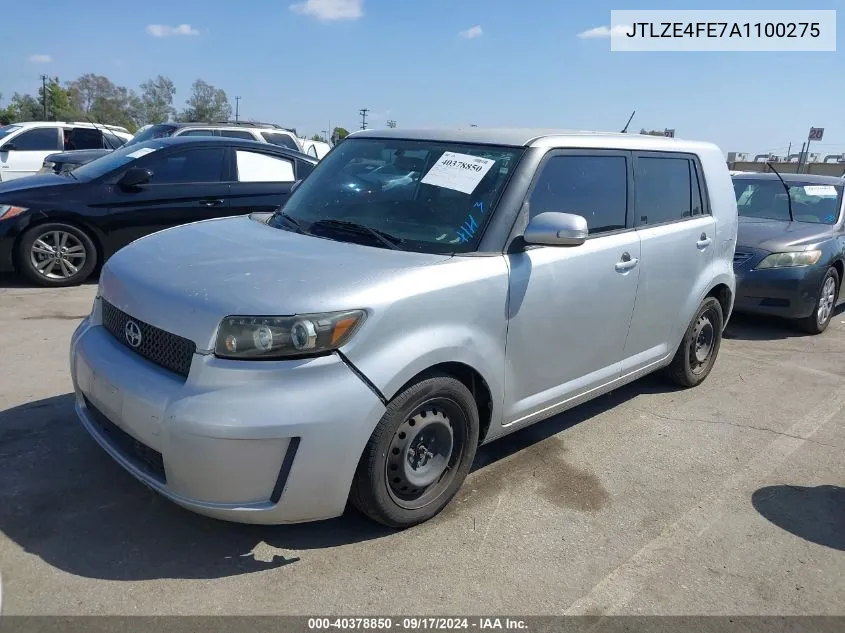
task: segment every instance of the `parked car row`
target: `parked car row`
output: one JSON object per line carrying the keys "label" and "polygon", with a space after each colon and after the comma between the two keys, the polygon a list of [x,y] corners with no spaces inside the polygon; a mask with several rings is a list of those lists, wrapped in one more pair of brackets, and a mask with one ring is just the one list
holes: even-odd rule
{"label": "parked car row", "polygon": [[[298,138],[294,131],[275,124],[248,122],[228,122],[213,123],[169,123],[145,126],[133,137],[125,141],[128,146],[159,138],[167,138],[173,136],[215,136],[269,143],[308,154],[319,160],[328,151],[316,142]],[[52,154],[45,157],[39,173],[64,173],[104,155],[117,148],[121,144],[99,149],[79,149]]]}
{"label": "parked car row", "polygon": [[273,211],[284,202],[294,182],[307,176],[318,161],[310,156],[272,143],[224,137],[182,135],[129,144],[64,174],[42,174],[0,185],[0,271],[17,271],[39,285],[64,286],[81,283],[119,248],[147,234],[184,223],[257,211]]}

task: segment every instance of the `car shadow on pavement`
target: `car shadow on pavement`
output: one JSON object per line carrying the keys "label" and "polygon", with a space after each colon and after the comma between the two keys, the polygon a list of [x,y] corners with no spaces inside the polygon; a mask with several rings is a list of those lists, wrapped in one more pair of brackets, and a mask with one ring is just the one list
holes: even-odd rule
{"label": "car shadow on pavement", "polygon": [[[37,285],[20,275],[5,273],[0,273],[0,290],[7,289],[33,289],[50,290],[50,288],[42,287]],[[80,284],[84,286],[93,285],[97,285],[99,281],[98,276],[93,275]]]}
{"label": "car shadow on pavement", "polygon": [[[84,430],[75,417],[72,393],[25,404],[0,413],[0,531],[27,552],[55,567],[78,576],[111,580],[143,580],[160,578],[203,579],[226,577],[278,568],[297,562],[304,551],[390,537],[397,531],[376,524],[350,508],[342,517],[310,524],[271,526],[236,524],[204,517],[178,507],[139,483],[110,458]],[[523,451],[527,454],[546,439],[639,394],[673,389],[654,379],[646,378],[626,387],[479,449],[473,469],[483,471],[499,460]]]}
{"label": "car shadow on pavement", "polygon": [[[775,317],[741,314],[732,314],[724,333],[724,338],[751,341],[765,341],[809,337],[814,336],[799,329],[797,325],[788,320]],[[832,317],[832,323],[836,319],[840,319],[845,312],[845,302],[837,306]]]}
{"label": "car shadow on pavement", "polygon": [[808,541],[831,548],[845,551],[845,488],[833,485],[806,487],[790,485],[774,485],[761,488],[752,494],[752,504],[761,515],[776,526]]}

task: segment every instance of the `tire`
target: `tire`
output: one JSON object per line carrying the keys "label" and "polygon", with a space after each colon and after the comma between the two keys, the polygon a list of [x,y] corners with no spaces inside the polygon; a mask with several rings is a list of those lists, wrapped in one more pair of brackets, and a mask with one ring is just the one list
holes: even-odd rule
{"label": "tire", "polygon": [[677,385],[687,388],[699,385],[707,378],[715,362],[721,344],[724,325],[723,309],[715,297],[707,297],[702,303],[688,327],[672,361],[666,372],[668,378]]}
{"label": "tire", "polygon": [[436,515],[449,503],[465,480],[474,459],[479,437],[479,420],[476,402],[467,387],[451,376],[438,374],[429,376],[405,389],[391,401],[363,451],[350,492],[350,503],[366,516],[389,527],[403,529],[427,521]]}
{"label": "tire", "polygon": [[[47,223],[33,226],[24,233],[18,245],[17,256],[17,265],[19,272],[37,285],[48,287],[63,287],[79,285],[89,277],[97,265],[97,250],[90,236],[80,228],[66,223]],[[57,258],[55,248],[56,241],[66,249]]]}
{"label": "tire", "polygon": [[810,316],[797,321],[798,326],[807,333],[814,335],[820,334],[826,330],[833,316],[838,298],[840,285],[839,273],[831,266],[826,272],[820,284],[814,309]]}

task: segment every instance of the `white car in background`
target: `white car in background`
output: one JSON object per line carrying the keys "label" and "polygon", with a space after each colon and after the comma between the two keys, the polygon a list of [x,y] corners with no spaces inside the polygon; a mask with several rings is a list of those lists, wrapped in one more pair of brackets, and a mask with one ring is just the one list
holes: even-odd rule
{"label": "white car in background", "polygon": [[35,174],[42,168],[45,159],[48,155],[62,151],[92,149],[110,149],[117,147],[130,140],[132,136],[125,127],[106,125],[97,125],[86,122],[67,122],[46,121],[42,122],[22,122],[0,127],[0,183]]}
{"label": "white car in background", "polygon": [[300,145],[303,147],[302,151],[307,154],[319,160],[321,160],[331,149],[331,145],[325,142],[302,138],[299,138]]}

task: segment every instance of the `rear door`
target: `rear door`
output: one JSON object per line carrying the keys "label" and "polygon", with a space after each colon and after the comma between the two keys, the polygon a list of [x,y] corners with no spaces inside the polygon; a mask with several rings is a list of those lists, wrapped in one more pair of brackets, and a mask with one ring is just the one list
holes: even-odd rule
{"label": "rear door", "polygon": [[44,160],[48,155],[63,150],[62,132],[58,126],[51,126],[26,129],[15,136],[4,140],[3,147],[11,147],[8,151],[0,151],[0,180],[7,181],[35,174],[41,169]]}
{"label": "rear door", "polygon": [[[116,184],[108,186],[106,205],[110,211],[103,220],[103,230],[107,233],[113,251],[145,235],[174,226],[231,214],[228,207],[229,185],[224,176],[228,170],[228,147],[179,148],[175,150],[155,152],[131,164],[135,167],[145,167],[154,173],[151,182],[129,192]],[[122,172],[111,179],[116,183]]]}
{"label": "rear door", "polygon": [[295,159],[257,150],[232,147],[230,208],[232,214],[245,214],[253,212],[274,211],[287,200],[293,184],[297,179],[297,163]]}
{"label": "rear door", "polygon": [[692,313],[698,306],[698,295],[713,259],[715,244],[715,222],[707,207],[702,170],[696,157],[686,154],[655,152],[634,152],[634,220],[641,243],[640,279],[635,309],[626,346],[623,373],[643,368],[664,358],[675,351],[672,347],[686,328]]}

